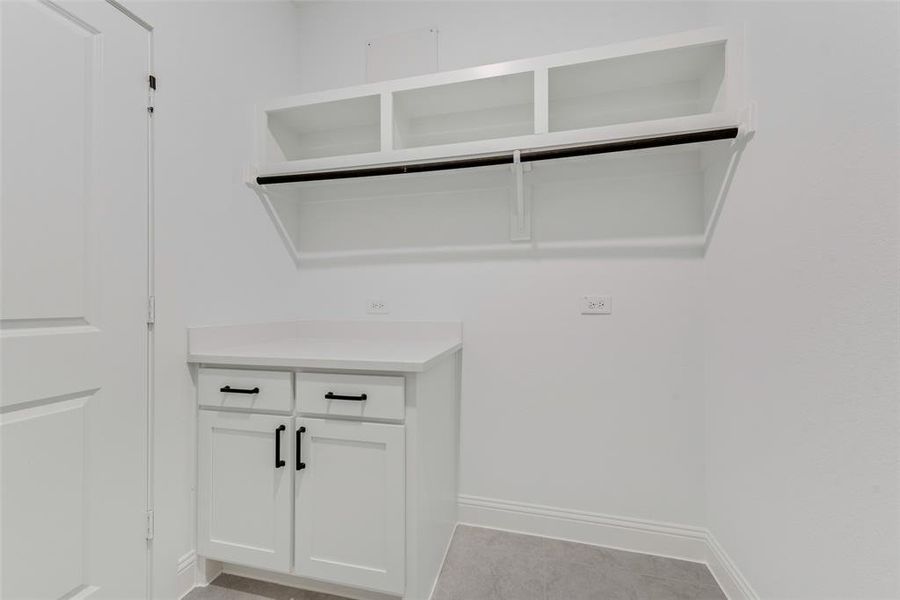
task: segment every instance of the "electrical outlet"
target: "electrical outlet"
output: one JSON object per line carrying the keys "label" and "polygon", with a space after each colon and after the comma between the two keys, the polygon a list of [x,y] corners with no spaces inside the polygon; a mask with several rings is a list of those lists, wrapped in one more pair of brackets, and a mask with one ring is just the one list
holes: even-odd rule
{"label": "electrical outlet", "polygon": [[611,296],[583,296],[581,304],[581,314],[611,314]]}
{"label": "electrical outlet", "polygon": [[386,314],[390,313],[390,308],[388,304],[385,300],[379,299],[369,299],[367,305],[367,314]]}

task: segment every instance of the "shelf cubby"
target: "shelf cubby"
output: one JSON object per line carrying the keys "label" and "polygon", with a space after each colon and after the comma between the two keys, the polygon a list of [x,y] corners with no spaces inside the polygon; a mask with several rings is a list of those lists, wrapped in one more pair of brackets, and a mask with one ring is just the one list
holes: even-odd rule
{"label": "shelf cubby", "polygon": [[267,152],[272,162],[288,161],[375,152],[380,151],[380,95],[375,94],[358,97],[296,106],[266,111],[266,126],[268,133],[268,142]]}
{"label": "shelf cubby", "polygon": [[548,91],[549,131],[564,131],[711,113],[721,109],[725,68],[725,42],[720,42],[631,55],[553,67],[548,70]]}
{"label": "shelf cubby", "polygon": [[394,148],[399,149],[520,136],[534,133],[534,77],[532,71],[393,92],[394,119]]}

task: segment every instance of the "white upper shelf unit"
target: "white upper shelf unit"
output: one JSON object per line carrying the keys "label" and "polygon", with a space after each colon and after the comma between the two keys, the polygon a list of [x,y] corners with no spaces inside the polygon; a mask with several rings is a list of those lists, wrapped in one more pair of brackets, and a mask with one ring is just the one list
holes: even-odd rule
{"label": "white upper shelf unit", "polygon": [[263,177],[260,183],[276,183],[271,176],[324,174],[337,171],[498,155],[532,151],[670,136],[685,136],[680,143],[689,143],[695,133],[748,128],[741,120],[740,53],[738,38],[728,30],[714,28],[565,53],[294,96],[266,104],[260,111],[258,157],[254,175]]}

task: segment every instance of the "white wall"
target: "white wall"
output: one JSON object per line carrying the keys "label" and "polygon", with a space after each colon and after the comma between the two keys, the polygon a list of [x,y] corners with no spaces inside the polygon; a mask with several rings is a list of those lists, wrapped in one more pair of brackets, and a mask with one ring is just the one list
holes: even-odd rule
{"label": "white wall", "polygon": [[293,91],[300,84],[298,18],[296,7],[288,2],[133,2],[128,6],[154,26],[155,70],[159,80],[155,117],[157,322],[156,333],[156,430],[155,479],[156,538],[154,542],[154,598],[174,598],[176,561],[194,548],[192,506],[194,435],[194,388],[185,360],[186,326],[196,324],[296,317],[296,271],[253,192],[243,185],[241,171],[253,156],[252,105],[257,101]]}
{"label": "white wall", "polygon": [[[380,297],[392,304],[389,319],[461,319],[465,325],[461,449],[461,493],[622,516],[700,525],[703,521],[703,411],[701,393],[700,345],[702,264],[698,258],[596,257],[586,258],[431,260],[300,268],[296,276],[301,284],[297,303],[306,317],[364,318],[367,297]],[[301,7],[302,92],[364,83],[366,39],[436,24],[439,29],[440,69],[453,69],[701,27],[706,13],[701,5],[656,3],[461,2],[365,3],[303,3]],[[611,293],[615,313],[607,318],[578,315],[577,298],[590,293]]]}
{"label": "white wall", "polygon": [[720,3],[711,12],[711,21],[746,23],[749,93],[759,101],[759,132],[744,154],[706,260],[706,367],[709,527],[762,598],[896,598],[900,593],[900,531],[898,377],[900,350],[898,275],[898,161],[900,109],[898,58],[898,3],[758,3]]}
{"label": "white wall", "polygon": [[[156,71],[160,78],[156,120],[158,321],[157,331],[156,482],[155,597],[173,597],[175,563],[192,548],[193,384],[183,359],[186,325],[311,317],[363,318],[366,297],[381,296],[393,305],[388,319],[461,319],[465,325],[462,493],[626,516],[710,527],[763,597],[892,596],[897,590],[897,358],[896,182],[886,170],[896,162],[896,55],[882,50],[897,9],[801,4],[788,7],[670,3],[307,3],[297,9],[286,3],[129,3],[156,27]],[[450,69],[747,19],[751,94],[760,100],[761,130],[743,158],[707,261],[686,257],[587,257],[398,262],[295,268],[258,200],[241,182],[241,168],[252,159],[251,103],[271,96],[362,83],[365,39],[428,25],[440,27],[441,68]],[[577,315],[576,298],[594,292],[613,294],[614,315],[594,319]],[[704,360],[709,404],[704,413]]]}

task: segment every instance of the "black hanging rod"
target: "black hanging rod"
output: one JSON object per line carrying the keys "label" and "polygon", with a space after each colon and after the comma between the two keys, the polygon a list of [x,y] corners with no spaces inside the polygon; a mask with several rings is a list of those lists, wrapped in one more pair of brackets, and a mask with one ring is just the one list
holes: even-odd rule
{"label": "black hanging rod", "polygon": [[[514,164],[514,153],[508,153],[459,159],[328,171],[262,176],[257,177],[257,185],[263,185],[382,176],[450,170],[510,164]],[[529,162],[672,146],[737,138],[738,132],[737,126],[688,133],[665,135],[627,140],[577,145],[546,149],[522,150],[520,154],[520,162]]]}

